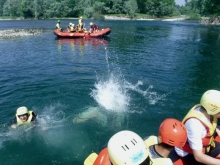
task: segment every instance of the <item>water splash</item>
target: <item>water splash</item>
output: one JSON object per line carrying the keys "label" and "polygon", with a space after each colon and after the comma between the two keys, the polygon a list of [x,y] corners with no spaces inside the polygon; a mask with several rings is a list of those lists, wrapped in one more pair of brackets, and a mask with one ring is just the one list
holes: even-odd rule
{"label": "water splash", "polygon": [[142,95],[149,104],[154,105],[159,101],[164,99],[168,94],[165,94],[161,95],[154,91],[150,91],[153,89],[153,85],[148,86],[146,90],[142,90],[141,87],[142,86],[144,85],[142,81],[139,81],[134,85],[126,81],[124,88],[128,89],[126,90],[131,90],[138,93],[138,94]]}
{"label": "water splash", "polygon": [[[65,126],[65,124],[68,119],[63,111],[62,110],[66,107],[58,103],[43,108],[43,112],[42,113],[38,113],[39,112],[37,107],[33,108],[35,112],[37,112],[37,123],[33,124],[27,124],[21,125],[15,129],[10,128],[10,123],[1,124],[0,127],[0,148],[4,146],[3,143],[6,141],[16,141],[20,143],[25,143],[31,141],[31,139],[37,137],[35,136],[40,136],[44,138],[48,138],[48,137],[45,132],[45,130],[55,133],[57,130],[56,128],[60,129],[58,128]],[[51,139],[54,139],[54,136],[52,136]],[[55,140],[54,143],[56,143]],[[57,138],[60,139],[62,138]]]}
{"label": "water splash", "polygon": [[37,125],[43,128],[44,127],[45,129],[56,128],[64,126],[64,124],[68,119],[70,117],[66,117],[66,115],[64,111],[63,111],[66,107],[59,103],[55,103],[57,104],[52,104],[43,108],[43,112],[40,115],[39,114],[37,119],[39,124]]}
{"label": "water splash", "polygon": [[106,81],[100,81],[95,84],[95,89],[92,90],[91,95],[97,102],[99,105],[103,106],[106,110],[113,111],[121,112],[126,111],[129,105],[130,98],[127,92],[126,88],[123,87],[123,81],[111,74],[110,78]]}

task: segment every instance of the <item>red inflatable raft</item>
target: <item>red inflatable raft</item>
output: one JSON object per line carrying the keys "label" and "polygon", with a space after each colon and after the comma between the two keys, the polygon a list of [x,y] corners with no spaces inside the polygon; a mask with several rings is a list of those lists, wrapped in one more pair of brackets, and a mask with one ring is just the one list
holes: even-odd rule
{"label": "red inflatable raft", "polygon": [[57,37],[62,38],[73,38],[88,37],[100,37],[105,36],[109,34],[110,34],[111,31],[110,28],[107,28],[103,29],[95,30],[97,31],[89,34],[85,33],[73,32],[64,31],[54,30],[54,33]]}

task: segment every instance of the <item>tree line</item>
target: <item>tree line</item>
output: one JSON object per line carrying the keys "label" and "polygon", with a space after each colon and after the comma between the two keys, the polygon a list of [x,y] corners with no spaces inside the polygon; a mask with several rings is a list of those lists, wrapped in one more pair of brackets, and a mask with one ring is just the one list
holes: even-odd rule
{"label": "tree line", "polygon": [[40,19],[44,19],[58,17],[76,17],[83,16],[87,18],[99,19],[103,19],[104,15],[115,14],[123,14],[131,18],[135,18],[136,14],[144,14],[149,17],[154,18],[168,17],[180,15],[189,15],[198,17],[205,16],[216,15],[220,15],[220,0],[185,0],[186,4],[185,6],[180,6],[176,5],[174,0],[0,0],[0,16],[17,17],[21,17],[25,19],[29,18]]}

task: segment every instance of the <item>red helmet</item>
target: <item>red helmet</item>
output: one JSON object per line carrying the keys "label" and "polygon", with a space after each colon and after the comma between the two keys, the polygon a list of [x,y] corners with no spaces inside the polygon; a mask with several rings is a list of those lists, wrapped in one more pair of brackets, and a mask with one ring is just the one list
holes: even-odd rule
{"label": "red helmet", "polygon": [[160,144],[162,142],[167,144],[171,146],[182,147],[183,147],[186,142],[187,138],[187,132],[185,127],[184,124],[177,120],[172,118],[167,118],[169,119],[165,119],[161,124],[159,130],[159,140]]}

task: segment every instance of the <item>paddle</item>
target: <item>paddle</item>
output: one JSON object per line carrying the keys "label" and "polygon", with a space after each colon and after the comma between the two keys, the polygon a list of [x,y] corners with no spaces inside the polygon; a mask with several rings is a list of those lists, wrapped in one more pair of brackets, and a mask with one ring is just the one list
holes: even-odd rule
{"label": "paddle", "polygon": [[95,161],[98,156],[96,153],[91,153],[86,159],[84,162],[84,165],[93,165]]}

